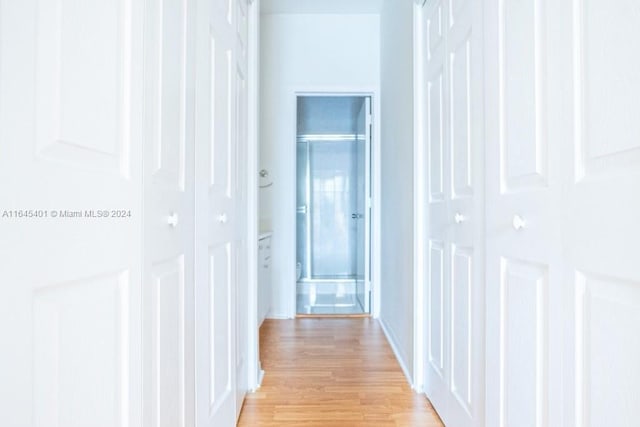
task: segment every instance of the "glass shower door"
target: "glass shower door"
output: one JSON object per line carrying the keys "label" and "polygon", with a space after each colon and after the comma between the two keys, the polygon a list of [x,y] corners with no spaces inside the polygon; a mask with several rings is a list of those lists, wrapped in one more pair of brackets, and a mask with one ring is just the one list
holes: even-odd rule
{"label": "glass shower door", "polygon": [[358,219],[359,205],[360,200],[358,186],[362,182],[362,178],[358,178],[359,165],[358,158],[359,150],[355,141],[322,141],[304,140],[297,143],[297,158],[298,162],[297,175],[297,246],[298,260],[302,268],[302,278],[310,280],[335,279],[355,279],[364,268],[358,265],[362,258],[362,251],[358,247],[362,238],[362,231]]}
{"label": "glass shower door", "polygon": [[358,280],[362,281],[364,269],[364,221],[362,217],[362,191],[359,187],[364,186],[364,178],[359,176],[362,169],[361,141],[351,138],[329,139],[318,138],[299,140],[297,146],[297,250],[297,258],[301,268],[301,275],[298,285],[304,293],[313,295],[309,304],[319,307],[325,306],[328,314],[334,313],[329,309],[335,309],[335,313],[350,314],[363,313],[365,309],[361,297],[357,297]]}
{"label": "glass shower door", "polygon": [[311,250],[312,279],[355,279],[357,272],[357,225],[351,215],[357,211],[357,173],[356,162],[357,152],[355,142],[348,141],[309,141],[310,162],[311,218],[312,239]]}

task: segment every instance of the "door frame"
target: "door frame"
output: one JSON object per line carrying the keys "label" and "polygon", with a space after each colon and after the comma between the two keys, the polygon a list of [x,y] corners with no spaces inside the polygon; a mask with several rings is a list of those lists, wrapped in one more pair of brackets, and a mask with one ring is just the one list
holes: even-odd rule
{"label": "door frame", "polygon": [[424,367],[425,347],[425,334],[427,330],[425,313],[427,304],[425,288],[428,280],[426,253],[427,232],[425,226],[427,222],[426,198],[427,192],[427,167],[426,148],[425,144],[427,133],[426,125],[424,121],[426,110],[422,94],[426,92],[426,77],[423,65],[425,50],[426,29],[422,26],[425,1],[416,0],[413,5],[413,76],[414,94],[413,99],[414,115],[413,119],[414,127],[413,131],[414,135],[413,148],[414,155],[413,200],[414,235],[413,246],[414,265],[413,278],[414,286],[413,349],[413,389],[422,393],[425,389],[425,372]]}
{"label": "door frame", "polygon": [[[301,96],[370,97],[373,128],[371,145],[370,178],[372,182],[371,205],[371,216],[370,220],[371,228],[370,237],[371,275],[370,279],[371,293],[370,316],[378,319],[380,311],[380,303],[379,299],[380,291],[380,191],[380,115],[379,88],[375,86],[296,86],[289,89],[294,115],[289,136],[289,141],[296,141],[297,133],[297,98]],[[291,283],[285,285],[285,291],[287,295],[287,317],[292,319],[296,317],[296,281],[292,279]],[[291,182],[296,182],[296,145],[292,143],[290,162],[287,173]],[[296,225],[294,221],[290,226],[292,239],[287,246],[291,251],[285,258],[296,260]],[[296,189],[289,194],[289,205],[294,211],[296,206]],[[295,263],[291,263],[289,277],[296,278]]]}
{"label": "door frame", "polygon": [[260,57],[260,0],[248,0],[248,44],[247,48],[248,62],[247,72],[248,92],[248,101],[247,166],[247,223],[246,227],[247,239],[248,298],[247,302],[248,310],[248,347],[247,351],[248,363],[248,391],[255,391],[260,387],[263,374],[261,367],[259,349],[260,345],[258,319],[258,258],[259,206],[258,191],[259,181],[258,174],[260,98],[260,71],[259,67]]}

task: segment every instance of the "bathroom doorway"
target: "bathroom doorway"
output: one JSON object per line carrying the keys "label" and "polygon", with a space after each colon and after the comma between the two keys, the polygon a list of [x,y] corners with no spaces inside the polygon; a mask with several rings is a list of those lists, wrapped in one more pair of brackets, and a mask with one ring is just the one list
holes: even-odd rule
{"label": "bathroom doorway", "polygon": [[296,311],[298,315],[365,315],[370,312],[371,300],[370,282],[371,188],[371,96],[334,96],[306,95],[297,97],[297,156],[296,271],[297,275],[296,292]]}

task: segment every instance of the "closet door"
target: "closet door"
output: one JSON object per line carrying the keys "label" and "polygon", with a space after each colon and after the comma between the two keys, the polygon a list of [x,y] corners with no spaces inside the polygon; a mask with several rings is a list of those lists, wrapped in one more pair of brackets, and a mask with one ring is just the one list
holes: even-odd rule
{"label": "closet door", "polygon": [[562,207],[565,202],[562,196],[562,170],[570,168],[562,154],[562,146],[568,143],[560,139],[552,140],[550,130],[561,120],[570,121],[570,117],[559,115],[557,106],[553,101],[564,101],[550,96],[560,83],[551,76],[547,61],[559,40],[548,39],[549,18],[554,14],[549,1],[492,0],[487,2],[485,11],[486,111],[486,170],[487,366],[487,426],[525,426],[562,425],[562,382],[563,312],[566,308],[563,294],[562,247],[563,242]]}
{"label": "closet door", "polygon": [[426,251],[428,270],[426,297],[426,351],[425,382],[427,395],[441,416],[446,415],[449,401],[450,366],[449,362],[450,330],[450,249],[449,245],[451,230],[449,180],[450,176],[448,143],[445,133],[447,127],[445,121],[446,107],[445,103],[446,89],[446,49],[443,33],[444,29],[445,5],[442,1],[428,3],[423,11],[424,25],[426,32],[426,51],[424,68],[427,82],[425,102],[428,126],[426,131],[428,167],[427,206],[427,229],[428,241]]}
{"label": "closet door", "polygon": [[594,426],[606,425],[629,426],[636,425],[640,416],[640,340],[640,267],[638,247],[640,240],[640,95],[640,36],[640,4],[634,1],[601,2],[577,0],[565,7],[555,6],[554,16],[563,16],[562,22],[557,18],[552,28],[559,36],[558,52],[553,58],[554,72],[565,81],[573,78],[573,94],[565,88],[563,102],[559,95],[555,100],[565,107],[562,116],[565,120],[556,120],[558,139],[571,149],[564,164],[566,189],[562,222],[565,233],[566,261],[564,267],[564,283],[569,297],[565,309],[568,319],[565,384],[566,390],[567,425]]}
{"label": "closet door", "polygon": [[484,320],[485,316],[484,297],[485,292],[484,269],[484,142],[482,76],[482,2],[466,0],[452,0],[449,5],[449,30],[447,42],[448,78],[448,133],[450,160],[450,209],[448,213],[451,222],[450,249],[450,381],[449,387],[451,399],[448,423],[453,426],[483,426],[484,408]]}
{"label": "closet door", "polygon": [[484,334],[483,193],[482,87],[480,6],[468,1],[430,2],[424,11],[427,50],[424,67],[427,81],[426,91],[428,176],[427,212],[429,241],[426,250],[429,265],[426,295],[427,306],[426,385],[427,395],[446,424],[460,426],[482,425],[484,409],[483,390],[484,373]]}
{"label": "closet door", "polygon": [[235,366],[237,382],[236,395],[236,418],[239,417],[244,399],[248,391],[249,374],[248,365],[249,330],[249,290],[247,261],[248,261],[248,244],[255,245],[255,240],[247,241],[248,213],[248,172],[247,167],[248,151],[248,81],[247,77],[248,67],[248,10],[249,6],[247,0],[236,0],[235,5],[236,18],[235,23],[236,41],[235,45],[236,59],[234,68],[235,80],[235,89],[234,93],[235,101],[236,157],[233,172],[235,176],[236,190],[236,217],[235,230],[238,247],[237,279],[236,316],[236,353]]}
{"label": "closet door", "polygon": [[640,347],[637,337],[640,320],[640,267],[637,261],[637,243],[640,239],[640,198],[640,126],[636,117],[640,107],[640,85],[636,77],[640,71],[638,32],[640,9],[636,2],[554,2],[538,0],[529,4],[517,1],[490,2],[487,11],[487,93],[489,118],[487,132],[487,231],[488,325],[487,425],[634,425],[640,415],[638,397]]}
{"label": "closet door", "polygon": [[198,0],[197,28],[196,117],[196,397],[197,426],[233,426],[246,388],[246,379],[238,376],[238,372],[246,371],[247,312],[245,266],[239,263],[246,260],[245,214],[246,208],[245,178],[247,93],[246,86],[246,1]]}
{"label": "closet door", "polygon": [[143,107],[143,5],[139,2],[1,0],[0,7],[0,334],[3,343],[0,352],[0,423],[4,426],[109,427],[142,425],[141,267]]}
{"label": "closet door", "polygon": [[145,69],[146,92],[144,178],[145,205],[144,238],[144,358],[145,426],[192,426],[194,421],[194,338],[193,334],[194,302],[194,125],[193,92],[194,66],[194,3],[186,0],[155,0],[147,3]]}

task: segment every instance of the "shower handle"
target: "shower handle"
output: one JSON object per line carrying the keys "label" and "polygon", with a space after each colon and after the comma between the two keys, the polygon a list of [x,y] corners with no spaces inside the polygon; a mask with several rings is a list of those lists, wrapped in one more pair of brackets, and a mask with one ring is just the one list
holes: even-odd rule
{"label": "shower handle", "polygon": [[363,214],[353,213],[351,217],[353,218],[351,219],[361,219],[365,216]]}

